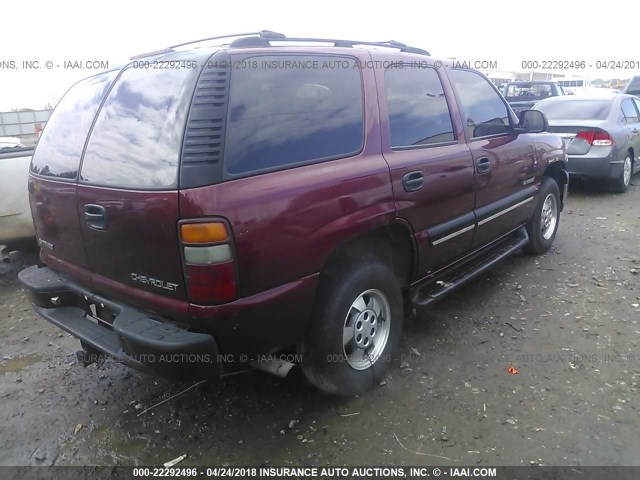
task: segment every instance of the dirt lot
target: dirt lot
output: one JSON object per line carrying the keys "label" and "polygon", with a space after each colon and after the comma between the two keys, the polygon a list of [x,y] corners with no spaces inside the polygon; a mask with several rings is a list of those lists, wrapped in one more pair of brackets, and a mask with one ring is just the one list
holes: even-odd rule
{"label": "dirt lot", "polygon": [[[235,375],[218,384],[205,383],[150,410],[145,410],[190,386],[134,372],[109,360],[84,369],[75,360],[79,342],[34,315],[15,277],[18,270],[36,261],[36,254],[11,254],[11,262],[0,264],[0,319],[3,334],[0,340],[0,465],[160,464],[186,453],[187,457],[180,465],[292,464],[573,465],[640,465],[638,390],[640,386],[640,287],[640,188],[632,186],[626,195],[615,195],[586,186],[573,187],[553,251],[537,259],[518,254],[451,297],[407,320],[399,357],[385,383],[371,393],[351,400],[323,396],[296,379],[282,380],[257,372]],[[509,366],[520,372],[510,375]]]}

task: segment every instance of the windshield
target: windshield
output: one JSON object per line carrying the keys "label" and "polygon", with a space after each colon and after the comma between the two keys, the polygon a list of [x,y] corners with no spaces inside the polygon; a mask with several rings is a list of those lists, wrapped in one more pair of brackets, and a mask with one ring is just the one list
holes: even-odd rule
{"label": "windshield", "polygon": [[568,100],[566,101],[557,101],[549,103],[545,102],[536,106],[536,109],[542,112],[547,116],[548,120],[602,120],[606,119],[611,109],[611,100]]}
{"label": "windshield", "polygon": [[506,99],[509,101],[537,101],[552,96],[552,89],[550,84],[526,83],[520,83],[516,84],[509,84],[506,93]]}

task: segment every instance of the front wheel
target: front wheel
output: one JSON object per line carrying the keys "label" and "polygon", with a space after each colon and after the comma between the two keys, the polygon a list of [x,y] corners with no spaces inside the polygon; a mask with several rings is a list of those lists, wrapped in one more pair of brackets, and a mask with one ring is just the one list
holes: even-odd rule
{"label": "front wheel", "polygon": [[353,396],[371,389],[382,380],[400,340],[403,321],[403,305],[401,289],[395,274],[383,264],[374,261],[348,264],[327,273],[323,276],[311,325],[301,345],[302,359],[302,370],[308,380],[316,387],[328,393],[343,396]]}
{"label": "front wheel", "polygon": [[523,249],[528,253],[538,255],[545,253],[549,250],[555,238],[559,224],[560,216],[560,197],[558,185],[554,179],[547,177],[543,180],[538,199],[533,216],[527,224],[526,227],[529,238],[529,242]]}

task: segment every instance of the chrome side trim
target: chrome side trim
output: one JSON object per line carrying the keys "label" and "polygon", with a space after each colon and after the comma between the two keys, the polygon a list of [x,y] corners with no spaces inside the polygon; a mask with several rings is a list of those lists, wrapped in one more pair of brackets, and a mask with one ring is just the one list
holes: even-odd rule
{"label": "chrome side trim", "polygon": [[432,242],[432,245],[435,246],[462,234],[474,229],[476,225],[474,224],[466,227],[462,229],[452,233],[446,236]]}
{"label": "chrome side trim", "polygon": [[534,199],[534,196],[532,196],[497,213],[478,222],[478,227],[490,221],[519,207],[524,205]]}

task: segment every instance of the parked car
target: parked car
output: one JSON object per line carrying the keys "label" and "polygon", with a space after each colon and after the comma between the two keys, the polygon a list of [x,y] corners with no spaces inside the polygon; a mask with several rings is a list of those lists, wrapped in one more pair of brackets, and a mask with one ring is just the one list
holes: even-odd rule
{"label": "parked car", "polygon": [[603,87],[573,87],[570,93],[567,93],[567,95],[583,97],[594,97],[599,98],[616,95],[621,93],[621,91],[616,89],[609,88]]}
{"label": "parked car", "polygon": [[0,137],[0,150],[19,148],[24,148],[24,145],[22,144],[20,139],[16,137]]}
{"label": "parked car", "polygon": [[[92,361],[85,352],[107,354],[132,367],[181,378],[213,377],[238,367],[238,361],[276,372],[292,367],[279,357],[257,357],[278,352],[297,352],[302,370],[311,383],[331,394],[356,395],[379,384],[400,341],[405,305],[429,305],[521,247],[536,255],[548,251],[556,235],[567,183],[562,139],[548,132],[544,114],[526,110],[518,120],[488,78],[473,70],[453,69],[450,61],[435,62],[426,51],[400,44],[290,38],[262,31],[216,47],[208,42],[169,48],[79,82],[64,96],[47,124],[32,160],[29,191],[44,267],[31,267],[19,273],[38,314],[82,340],[82,362]],[[139,68],[159,62],[186,68]]]}
{"label": "parked car", "polygon": [[546,114],[549,122],[549,131],[560,134],[563,138],[568,156],[568,172],[573,176],[607,180],[615,192],[625,192],[630,184],[631,176],[640,170],[640,98],[622,94],[597,97],[585,97],[571,96],[548,99],[536,104],[535,108]]}
{"label": "parked car", "polygon": [[557,82],[549,81],[519,81],[506,84],[504,91],[505,97],[516,114],[521,111],[531,109],[539,101],[546,98],[565,95],[563,88]]}
{"label": "parked car", "polygon": [[24,147],[21,143],[19,138],[13,137],[0,137],[0,244],[9,247],[24,245],[35,237],[34,225],[31,216],[27,187],[28,173],[33,149]]}
{"label": "parked car", "polygon": [[622,93],[638,96],[640,97],[640,75],[631,78],[625,87]]}

